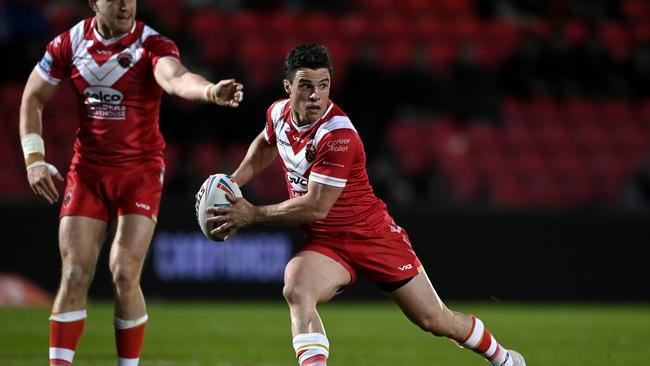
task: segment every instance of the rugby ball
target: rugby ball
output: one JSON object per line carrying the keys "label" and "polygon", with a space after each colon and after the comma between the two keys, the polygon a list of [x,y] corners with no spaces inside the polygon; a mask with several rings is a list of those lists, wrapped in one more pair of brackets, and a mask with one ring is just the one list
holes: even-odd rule
{"label": "rugby ball", "polygon": [[206,210],[210,207],[228,207],[232,204],[226,199],[226,192],[236,197],[243,197],[238,186],[228,175],[222,174],[214,174],[207,178],[200,188],[196,196],[195,208],[197,220],[202,232],[208,239],[219,242],[222,242],[228,233],[224,232],[214,236],[210,232],[214,229],[220,226],[220,223],[212,223],[205,221],[214,214]]}

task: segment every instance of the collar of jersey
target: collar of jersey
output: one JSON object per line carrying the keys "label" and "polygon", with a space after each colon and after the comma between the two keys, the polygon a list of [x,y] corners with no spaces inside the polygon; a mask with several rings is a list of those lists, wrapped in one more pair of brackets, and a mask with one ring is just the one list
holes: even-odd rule
{"label": "collar of jersey", "polygon": [[133,25],[130,31],[129,32],[114,38],[107,39],[102,36],[97,30],[96,25],[95,27],[96,20],[94,17],[91,25],[96,39],[105,45],[109,45],[118,41],[122,39],[128,35],[134,32],[136,25],[137,21],[134,21]]}
{"label": "collar of jersey", "polygon": [[294,119],[293,114],[290,109],[289,115],[291,122],[294,128],[300,132],[303,132],[308,130],[323,120],[328,114],[331,110],[333,106],[333,102],[329,99],[327,108],[319,120],[315,121],[311,124],[302,126],[298,125]]}

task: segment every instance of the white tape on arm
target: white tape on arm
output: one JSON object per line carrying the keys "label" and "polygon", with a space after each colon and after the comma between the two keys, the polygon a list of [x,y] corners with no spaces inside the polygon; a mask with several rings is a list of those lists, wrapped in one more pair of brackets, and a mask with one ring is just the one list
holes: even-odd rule
{"label": "white tape on arm", "polygon": [[38,153],[45,156],[44,141],[40,135],[36,133],[30,133],[25,135],[21,139],[21,143],[25,159],[32,153]]}

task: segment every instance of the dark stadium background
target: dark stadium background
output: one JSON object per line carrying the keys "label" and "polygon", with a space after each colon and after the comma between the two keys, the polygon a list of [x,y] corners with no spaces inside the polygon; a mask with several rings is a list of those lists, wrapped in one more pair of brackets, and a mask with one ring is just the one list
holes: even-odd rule
{"label": "dark stadium background", "polygon": [[[282,95],[282,59],[289,49],[302,42],[319,42],[330,48],[335,66],[332,99],[347,112],[364,140],[372,184],[401,226],[405,227],[442,298],[478,300],[650,300],[650,279],[645,252],[650,237],[650,3],[643,0],[501,0],[353,0],[347,1],[139,0],[138,18],[178,43],[184,63],[214,80],[233,76],[245,83],[245,101],[237,111],[190,103],[165,95],[161,113],[161,128],[167,140],[166,186],[157,231],[143,276],[143,288],[150,297],[168,299],[207,297],[221,299],[280,298],[282,264],[301,244],[301,233],[295,228],[256,227],[241,233],[238,241],[221,247],[203,240],[194,217],[194,194],[209,173],[232,171],[245,152],[248,142],[263,128],[265,108]],[[1,273],[20,273],[53,294],[58,283],[57,208],[36,200],[27,186],[18,132],[18,113],[24,82],[52,38],[91,13],[85,1],[24,1],[0,0],[0,53],[4,67],[0,77],[0,213],[2,224]],[[65,84],[46,109],[44,121],[47,160],[66,172],[77,122],[75,100]],[[287,196],[277,164],[243,190],[253,203],[275,202]],[[90,295],[108,299],[111,289],[105,250]],[[371,299],[384,295],[362,280],[341,297]]]}

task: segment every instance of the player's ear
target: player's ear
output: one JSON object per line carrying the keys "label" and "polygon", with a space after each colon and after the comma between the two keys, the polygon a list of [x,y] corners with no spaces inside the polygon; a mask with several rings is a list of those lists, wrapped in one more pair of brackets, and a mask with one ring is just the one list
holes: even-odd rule
{"label": "player's ear", "polygon": [[284,79],[283,82],[284,89],[287,94],[291,94],[290,89],[290,84],[288,80],[286,79]]}
{"label": "player's ear", "polygon": [[96,0],[88,0],[89,5],[93,11],[97,11],[98,10],[96,2],[98,1]]}

